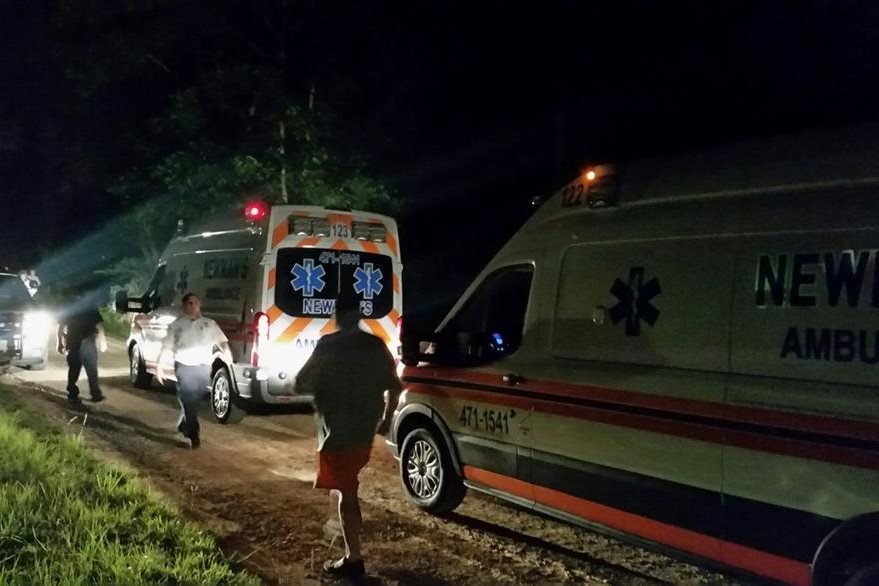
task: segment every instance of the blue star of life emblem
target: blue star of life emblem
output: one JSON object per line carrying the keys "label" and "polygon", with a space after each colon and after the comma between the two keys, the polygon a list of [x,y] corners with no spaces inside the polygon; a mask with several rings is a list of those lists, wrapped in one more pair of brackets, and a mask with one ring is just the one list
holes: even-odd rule
{"label": "blue star of life emblem", "polygon": [[354,272],[354,276],[356,280],[354,287],[355,292],[363,295],[364,299],[373,299],[373,295],[379,295],[383,288],[381,281],[383,275],[381,269],[374,268],[372,263],[364,263],[362,267],[358,267]]}
{"label": "blue star of life emblem", "polygon": [[302,291],[303,297],[312,297],[315,292],[322,292],[325,286],[323,278],[325,275],[325,269],[319,263],[316,267],[313,259],[307,258],[303,260],[302,264],[296,263],[291,270],[291,274],[295,277],[290,281],[294,291]]}
{"label": "blue star of life emblem", "polygon": [[652,305],[651,300],[662,292],[658,279],[654,278],[643,284],[644,272],[644,267],[632,267],[630,271],[628,284],[618,278],[614,282],[610,291],[619,301],[609,312],[613,325],[624,319],[626,319],[626,336],[640,336],[640,321],[644,321],[652,327],[656,323],[661,311]]}
{"label": "blue star of life emblem", "polygon": [[176,285],[176,289],[181,295],[185,293],[188,285],[188,267],[184,267],[178,274],[178,279]]}

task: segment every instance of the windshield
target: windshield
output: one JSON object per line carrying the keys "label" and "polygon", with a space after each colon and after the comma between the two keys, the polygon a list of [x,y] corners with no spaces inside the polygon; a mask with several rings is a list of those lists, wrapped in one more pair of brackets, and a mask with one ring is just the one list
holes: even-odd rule
{"label": "windshield", "polygon": [[12,275],[0,275],[0,310],[18,309],[31,304],[32,300],[24,284],[19,277]]}
{"label": "windshield", "polygon": [[340,291],[346,288],[358,296],[361,316],[370,319],[378,319],[387,315],[393,307],[393,267],[391,258],[385,255],[355,251],[343,251],[313,248],[284,248],[278,251],[277,268],[278,275],[274,303],[287,314],[296,317],[332,317],[335,299]]}

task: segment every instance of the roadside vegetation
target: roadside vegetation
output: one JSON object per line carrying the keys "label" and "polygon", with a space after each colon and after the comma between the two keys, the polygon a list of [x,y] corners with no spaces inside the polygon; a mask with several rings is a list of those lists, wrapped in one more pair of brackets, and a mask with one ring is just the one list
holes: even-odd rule
{"label": "roadside vegetation", "polygon": [[109,336],[123,341],[127,339],[130,332],[130,315],[117,313],[112,307],[107,306],[103,306],[98,309],[102,317],[105,333]]}
{"label": "roadside vegetation", "polygon": [[149,493],[138,480],[96,459],[77,437],[69,437],[51,427],[38,416],[23,409],[9,388],[0,385],[0,584],[206,584],[255,585],[260,583],[257,579],[231,567],[212,538],[194,524],[180,518],[172,508]]}

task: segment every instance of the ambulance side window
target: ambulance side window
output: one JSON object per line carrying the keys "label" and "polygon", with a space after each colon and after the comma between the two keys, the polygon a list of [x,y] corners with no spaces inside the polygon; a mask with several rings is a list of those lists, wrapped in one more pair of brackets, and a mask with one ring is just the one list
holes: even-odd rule
{"label": "ambulance side window", "polygon": [[455,353],[480,361],[487,362],[514,353],[521,344],[533,273],[532,265],[516,265],[499,270],[486,278],[454,319],[442,331],[447,352],[453,345]]}

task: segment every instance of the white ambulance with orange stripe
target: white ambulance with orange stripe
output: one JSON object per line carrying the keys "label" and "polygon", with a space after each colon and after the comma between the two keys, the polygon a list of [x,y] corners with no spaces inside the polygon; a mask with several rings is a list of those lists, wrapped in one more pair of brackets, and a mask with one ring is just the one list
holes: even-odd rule
{"label": "white ambulance with orange stripe", "polygon": [[[308,402],[312,397],[297,393],[294,383],[296,375],[322,335],[335,330],[333,315],[335,297],[345,288],[359,297],[363,327],[384,340],[395,355],[398,350],[397,323],[402,312],[401,264],[397,225],[393,218],[368,212],[331,210],[312,206],[275,205],[270,208],[261,202],[252,202],[243,211],[219,215],[178,234],[164,250],[146,293],[134,299],[122,291],[116,299],[117,310],[135,312],[128,344],[131,382],[142,389],[152,385],[157,359],[169,324],[181,314],[180,297],[191,290],[201,298],[203,315],[216,320],[229,338],[235,363],[227,364],[217,351],[212,371],[211,406],[217,420],[224,423],[240,420],[249,405],[273,405]],[[167,364],[164,372],[173,372],[173,365]]]}
{"label": "white ambulance with orange stripe", "polygon": [[801,136],[613,168],[593,167],[546,202],[489,264],[433,334],[403,333],[404,391],[389,439],[398,457],[406,496],[421,509],[440,513],[457,507],[468,487],[506,498],[519,505],[676,552],[791,584],[879,584],[879,133],[841,132]]}

